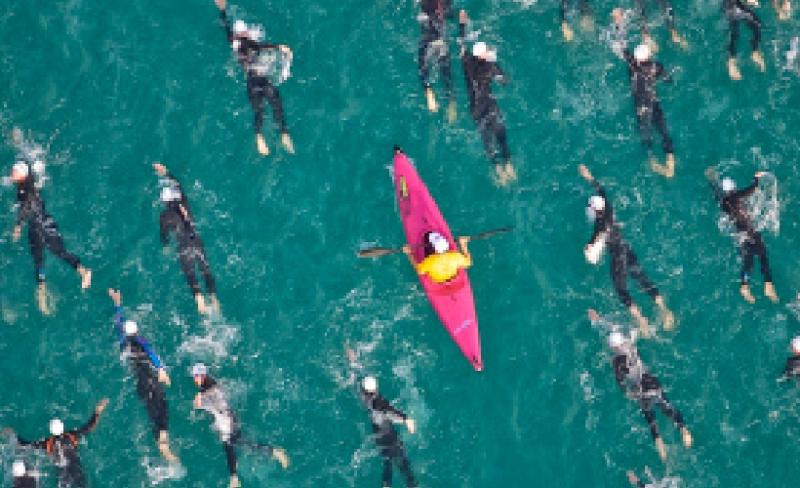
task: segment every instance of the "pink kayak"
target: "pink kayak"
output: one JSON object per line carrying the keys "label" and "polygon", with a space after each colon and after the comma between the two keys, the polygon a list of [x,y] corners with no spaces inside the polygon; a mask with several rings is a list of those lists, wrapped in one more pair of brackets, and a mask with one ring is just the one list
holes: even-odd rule
{"label": "pink kayak", "polygon": [[[424,243],[427,232],[435,231],[446,237],[452,249],[458,249],[457,245],[447,224],[424,183],[407,157],[397,148],[394,157],[394,182],[400,213],[408,244],[412,249],[414,261],[418,263],[424,259]],[[441,284],[435,282],[426,275],[419,277],[429,300],[444,326],[476,371],[481,371],[483,366],[482,362],[479,332],[472,291],[467,274],[463,269],[451,281]]]}

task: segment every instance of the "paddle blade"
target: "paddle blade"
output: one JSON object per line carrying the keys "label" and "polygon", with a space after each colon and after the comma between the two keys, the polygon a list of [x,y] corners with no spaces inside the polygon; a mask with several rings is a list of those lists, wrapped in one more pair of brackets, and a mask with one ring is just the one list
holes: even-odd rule
{"label": "paddle blade", "polygon": [[360,258],[375,258],[384,256],[392,254],[396,254],[402,252],[402,249],[398,249],[377,247],[372,247],[374,248],[369,248],[358,251],[357,256]]}
{"label": "paddle blade", "polygon": [[508,232],[513,230],[513,226],[504,227],[483,232],[470,237],[470,241],[471,240],[485,239],[493,236],[497,234]]}

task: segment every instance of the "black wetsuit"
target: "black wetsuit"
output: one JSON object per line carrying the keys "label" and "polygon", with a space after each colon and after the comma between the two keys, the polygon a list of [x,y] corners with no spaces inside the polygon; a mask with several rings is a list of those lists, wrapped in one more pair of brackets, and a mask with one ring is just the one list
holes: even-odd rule
{"label": "black wetsuit", "polygon": [[446,21],[453,17],[452,0],[421,0],[421,36],[418,53],[419,75],[424,89],[431,87],[430,74],[432,65],[437,62],[442,80],[445,86],[446,98],[452,99],[453,93],[451,69],[448,42],[446,34]]}
{"label": "black wetsuit", "polygon": [[88,486],[87,482],[77,449],[80,438],[86,435],[94,428],[99,418],[98,414],[94,413],[87,423],[79,429],[68,431],[59,436],[51,436],[39,441],[28,441],[18,438],[18,443],[23,446],[31,446],[35,448],[44,450],[54,458],[54,462],[59,470],[59,488],[83,488]]}
{"label": "black wetsuit", "polygon": [[784,376],[789,377],[800,378],[800,355],[795,354],[787,359],[786,364],[784,371]]}
{"label": "black wetsuit", "polygon": [[[589,0],[576,0],[578,4],[581,15],[585,17],[591,15],[591,10],[589,4]],[[571,0],[561,0],[560,7],[560,18],[562,23],[567,22],[567,13]]]}
{"label": "black wetsuit", "polygon": [[736,45],[739,35],[739,26],[740,22],[746,23],[750,28],[752,32],[751,48],[753,52],[758,51],[761,37],[761,22],[754,10],[747,6],[739,0],[723,0],[723,9],[730,26],[730,32],[728,48],[730,58],[736,57]]}
{"label": "black wetsuit", "polygon": [[611,256],[611,276],[614,287],[620,299],[626,307],[630,308],[634,303],[628,290],[627,281],[629,276],[637,280],[640,284],[643,290],[655,300],[659,295],[659,291],[651,281],[647,278],[629,244],[622,237],[620,228],[614,220],[612,204],[601,185],[594,179],[592,183],[597,194],[603,198],[605,202],[604,210],[596,214],[593,232],[589,240],[588,245],[594,245],[601,236],[605,235],[607,247]]}
{"label": "black wetsuit", "polygon": [[[660,6],[663,11],[667,26],[670,31],[676,30],[673,9],[670,0],[657,0]],[[636,0],[636,6],[639,13],[643,32],[647,33],[649,30],[647,26],[647,20],[646,5],[649,0]]]}
{"label": "black wetsuit", "polygon": [[504,164],[509,162],[511,157],[506,138],[506,130],[501,112],[491,91],[492,82],[496,80],[503,84],[507,82],[505,75],[497,63],[484,60],[474,56],[466,48],[464,39],[466,34],[464,24],[460,24],[459,31],[459,43],[461,47],[461,55],[467,88],[471,114],[481,134],[487,155],[491,161],[497,164]]}
{"label": "black wetsuit", "polygon": [[188,200],[180,184],[169,172],[166,177],[169,184],[180,192],[181,200],[166,202],[166,207],[162,212],[160,218],[160,236],[162,245],[166,246],[169,242],[169,232],[174,232],[177,240],[179,261],[181,269],[194,296],[201,293],[195,270],[195,266],[199,267],[205,281],[207,292],[212,295],[216,294],[215,280],[212,276],[202,241],[197,233],[188,204]]}
{"label": "black wetsuit", "polygon": [[202,394],[202,403],[201,408],[214,415],[214,428],[220,436],[226,456],[230,476],[237,474],[237,458],[236,447],[242,446],[265,453],[268,457],[272,457],[274,448],[270,445],[258,443],[246,438],[242,434],[240,423],[235,413],[229,406],[224,393],[216,380],[206,375],[199,389]]}
{"label": "black wetsuit", "polygon": [[659,79],[671,81],[670,77],[661,63],[649,60],[641,63],[637,62],[631,52],[627,49],[623,51],[623,56],[628,65],[632,92],[642,142],[649,151],[652,146],[652,136],[653,126],[659,132],[662,138],[662,146],[665,154],[673,154],[673,145],[667,129],[663,112],[656,91],[656,84]]}
{"label": "black wetsuit", "polygon": [[120,349],[128,361],[136,381],[136,386],[138,395],[145,405],[153,426],[153,434],[158,442],[161,432],[168,432],[168,410],[165,393],[158,379],[158,370],[163,367],[160,358],[156,355],[148,341],[139,335],[129,336],[124,335],[123,326],[125,319],[123,310],[121,306],[115,308],[114,321],[117,332]]}
{"label": "black wetsuit", "polygon": [[21,476],[13,476],[12,488],[35,488],[39,487],[39,476],[35,472],[28,470],[27,465],[26,466],[26,472]]}
{"label": "black wetsuit", "polygon": [[28,237],[31,253],[34,263],[34,269],[37,282],[41,283],[45,281],[44,264],[44,252],[45,248],[77,270],[80,265],[80,261],[77,257],[66,250],[63,239],[53,218],[46,210],[39,191],[35,186],[33,172],[29,164],[29,176],[22,182],[17,184],[17,199],[19,207],[16,225],[20,226],[26,221],[28,225]]}
{"label": "black wetsuit", "polygon": [[416,482],[402,442],[394,426],[392,421],[406,420],[407,416],[402,412],[394,407],[383,397],[379,394],[370,394],[359,388],[359,397],[368,410],[370,415],[374,439],[381,455],[384,459],[383,479],[383,487],[392,486],[392,479],[393,465],[396,465],[404,476],[408,487],[417,487]]}
{"label": "black wetsuit", "polygon": [[652,436],[654,440],[659,438],[658,428],[655,419],[654,407],[658,406],[675,424],[679,428],[684,428],[684,423],[681,413],[674,408],[666,397],[659,382],[654,376],[647,372],[636,353],[632,352],[628,354],[617,354],[612,361],[616,380],[618,384],[628,397],[638,402],[641,410],[647,422]]}
{"label": "black wetsuit", "polygon": [[753,226],[745,204],[745,199],[752,195],[758,185],[758,178],[754,178],[753,183],[746,188],[723,195],[717,188],[716,192],[719,198],[721,194],[721,208],[732,219],[737,232],[737,240],[739,244],[742,262],[741,284],[745,285],[749,283],[750,276],[753,268],[755,255],[760,258],[762,275],[765,282],[772,282],[772,277],[767,256],[766,246],[760,233]]}
{"label": "black wetsuit", "polygon": [[243,36],[235,36],[225,11],[221,10],[220,14],[226,33],[228,41],[232,44],[238,40],[239,46],[236,52],[237,59],[245,71],[246,75],[248,96],[254,113],[255,127],[256,134],[261,133],[264,115],[264,98],[271,105],[275,122],[279,127],[281,133],[288,134],[288,129],[285,119],[282,101],[278,89],[274,86],[265,73],[258,71],[258,56],[264,51],[270,49],[279,49],[279,45],[255,41]]}

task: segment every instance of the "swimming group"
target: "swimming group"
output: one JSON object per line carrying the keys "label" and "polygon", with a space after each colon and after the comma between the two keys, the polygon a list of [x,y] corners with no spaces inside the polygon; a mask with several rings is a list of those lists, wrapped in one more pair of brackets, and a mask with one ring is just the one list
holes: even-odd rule
{"label": "swimming group", "polygon": [[[578,165],[578,174],[593,188],[585,210],[594,227],[583,252],[587,261],[596,266],[605,254],[609,256],[612,283],[618,297],[636,325],[630,328],[607,320],[594,310],[588,310],[589,320],[602,331],[613,354],[612,367],[617,382],[628,398],[637,403],[646,421],[660,457],[666,461],[667,451],[656,424],[656,406],[677,426],[686,449],[695,441],[680,412],[668,399],[661,384],[640,359],[636,341],[654,336],[653,326],[629,293],[628,281],[633,278],[658,307],[662,328],[672,331],[677,321],[658,288],[646,275],[614,214],[612,199],[586,165]],[[656,88],[657,81],[670,79],[663,65],[652,59],[659,49],[650,31],[646,5],[652,0],[636,0],[636,10],[613,9],[610,35],[611,51],[627,64],[641,140],[648,151],[651,170],[669,179],[675,175],[676,160]],[[48,177],[42,148],[26,140],[22,129],[14,128],[10,137],[18,155],[7,179],[16,187],[17,216],[12,239],[18,242],[25,224],[34,267],[36,305],[44,316],[52,314],[44,265],[46,250],[76,270],[83,290],[92,286],[92,270],[67,249],[56,222],[46,209],[41,192]],[[226,0],[214,0],[228,42],[246,77],[247,94],[253,110],[256,150],[265,157],[271,153],[263,132],[265,102],[270,105],[284,151],[295,153],[277,85],[287,78],[293,52],[287,45],[264,42],[264,28],[228,18]],[[472,33],[466,10],[459,11],[457,42],[466,83],[470,110],[492,166],[492,176],[498,185],[510,185],[517,177],[508,146],[502,113],[492,92],[492,83],[508,81],[497,61],[497,51]],[[164,164],[155,161],[152,167],[161,192],[160,239],[165,251],[174,236],[177,260],[199,314],[214,314],[220,311],[215,281],[183,186]],[[155,445],[168,464],[181,462],[170,446],[166,389],[172,383],[165,364],[125,311],[120,290],[108,288],[113,328],[120,351],[151,421]],[[765,242],[749,211],[749,201],[767,173],[757,171],[749,185],[740,189],[733,180],[710,168],[705,172],[723,215],[729,219],[741,257],[740,294],[749,304],[757,301],[750,288],[755,259],[760,261],[764,296],[776,304],[779,300],[770,270]],[[378,380],[364,371],[355,349],[345,349],[357,395],[369,413],[375,443],[383,460],[382,487],[391,487],[394,467],[398,468],[410,488],[418,485],[395,424],[403,424],[412,435],[416,429],[415,420],[393,405],[378,391]],[[230,488],[241,486],[237,469],[237,448],[262,453],[288,469],[290,460],[285,448],[253,440],[243,429],[222,382],[216,380],[204,363],[196,363],[190,371],[197,389],[193,407],[209,412],[226,458]],[[422,29],[418,54],[419,76],[427,108],[433,114],[440,110],[434,86],[436,77],[444,87],[447,120],[453,122],[458,117],[449,54],[448,23],[456,17],[451,0],[421,0],[418,20]],[[79,441],[94,429],[109,401],[102,398],[85,424],[68,428],[56,417],[49,422],[49,436],[30,441],[5,428],[20,447],[45,451],[58,468],[59,486],[79,488],[89,486],[79,456]],[[440,232],[428,232],[423,240],[424,258],[417,263],[409,246],[402,248],[417,272],[437,283],[446,283],[473,264],[466,237],[459,238],[456,250]],[[742,79],[735,52],[741,22],[752,30],[751,58],[761,72],[766,64],[759,49],[761,22],[753,8],[737,0],[721,0],[730,26],[728,72],[732,80]],[[12,465],[13,487],[39,487],[42,476],[21,450]],[[672,41],[685,49],[687,42],[678,32],[670,0],[659,0]],[[784,378],[800,376],[800,335],[789,343],[792,353],[785,366]],[[561,28],[565,42],[574,42],[575,34],[569,22],[571,0],[561,0]],[[584,30],[592,27],[590,0],[577,0]],[[641,41],[632,51],[628,48],[632,19],[640,21]],[[653,128],[661,135],[664,158],[662,163],[651,150]],[[790,0],[772,0],[781,20],[790,18]],[[631,470],[627,477],[633,486],[649,487]],[[276,55],[284,61],[281,76],[276,81],[274,71]]]}

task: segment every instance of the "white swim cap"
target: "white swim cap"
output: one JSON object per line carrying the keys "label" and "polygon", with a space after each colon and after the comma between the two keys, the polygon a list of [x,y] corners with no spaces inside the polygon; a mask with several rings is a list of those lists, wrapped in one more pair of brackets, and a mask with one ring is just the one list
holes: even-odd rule
{"label": "white swim cap", "polygon": [[179,200],[181,199],[181,193],[171,187],[167,186],[162,189],[160,199],[161,197],[161,201],[166,203]]}
{"label": "white swim cap", "polygon": [[368,393],[375,393],[377,390],[377,381],[375,377],[371,376],[368,376],[363,379],[362,384],[362,388]]}
{"label": "white swim cap", "polygon": [[446,253],[450,247],[449,243],[444,236],[437,232],[432,232],[428,235],[428,239],[431,245],[433,246],[435,253],[440,254]]}
{"label": "white swim cap", "polygon": [[62,421],[56,418],[51,420],[49,424],[50,433],[54,436],[61,436],[64,432],[64,425]]}
{"label": "white swim cap", "polygon": [[193,365],[192,370],[192,376],[206,376],[208,371],[206,365],[202,363],[197,363]]}
{"label": "white swim cap", "polygon": [[736,186],[734,181],[730,178],[725,177],[722,181],[722,188],[723,192],[727,193],[732,191],[735,190]]}
{"label": "white swim cap", "polygon": [[12,473],[13,477],[21,477],[25,475],[27,470],[26,469],[24,462],[20,460],[15,460],[12,465]]}
{"label": "white swim cap", "polygon": [[800,336],[796,336],[798,337],[793,338],[791,342],[791,348],[794,353],[799,354],[800,354]]}
{"label": "white swim cap", "polygon": [[15,174],[21,177],[27,177],[29,174],[29,169],[28,165],[24,162],[18,162],[13,165],[12,170],[12,175]]}
{"label": "white swim cap", "polygon": [[590,208],[598,212],[603,211],[605,208],[606,203],[604,198],[598,195],[596,195],[589,198],[588,204]]}
{"label": "white swim cap", "polygon": [[124,322],[123,328],[125,335],[130,336],[136,335],[138,332],[138,326],[136,322],[131,320],[128,320]]}
{"label": "white swim cap", "polygon": [[637,62],[643,62],[649,60],[651,56],[651,49],[649,45],[644,43],[637,46],[634,51],[634,57]]}
{"label": "white swim cap", "polygon": [[625,343],[625,338],[623,334],[619,332],[615,331],[610,334],[608,338],[608,344],[611,349],[617,350],[621,348]]}
{"label": "white swim cap", "polygon": [[264,29],[260,26],[254,26],[247,30],[247,37],[254,41],[260,41],[264,36]]}
{"label": "white swim cap", "polygon": [[234,34],[238,35],[243,33],[247,31],[247,24],[242,20],[236,20],[233,25],[233,30]]}
{"label": "white swim cap", "polygon": [[482,57],[486,54],[488,50],[488,46],[485,42],[479,41],[474,44],[472,48],[472,55],[476,57]]}

